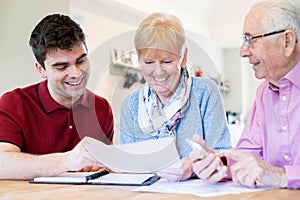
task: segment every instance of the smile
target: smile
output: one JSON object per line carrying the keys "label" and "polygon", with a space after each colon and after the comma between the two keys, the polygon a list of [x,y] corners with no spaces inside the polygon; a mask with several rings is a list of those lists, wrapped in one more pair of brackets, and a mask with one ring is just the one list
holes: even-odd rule
{"label": "smile", "polygon": [[83,76],[81,76],[79,80],[75,82],[74,81],[70,82],[65,82],[68,84],[74,86],[80,85],[83,79]]}
{"label": "smile", "polygon": [[157,78],[159,77],[153,77],[154,80],[158,82],[163,82],[167,80],[169,76],[165,76],[167,77]]}

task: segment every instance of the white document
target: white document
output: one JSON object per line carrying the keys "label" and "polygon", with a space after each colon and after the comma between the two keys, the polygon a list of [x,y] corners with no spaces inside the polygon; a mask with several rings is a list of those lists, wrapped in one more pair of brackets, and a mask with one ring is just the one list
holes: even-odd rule
{"label": "white document", "polygon": [[137,188],[133,189],[133,191],[142,192],[168,193],[190,194],[195,195],[201,197],[209,197],[222,195],[233,194],[238,194],[246,192],[254,192],[256,191],[272,189],[271,187],[266,187],[250,188],[238,185],[231,182],[223,182],[212,184],[208,184],[199,179],[193,179],[185,181],[177,182],[172,182],[162,179],[149,186],[144,186]]}
{"label": "white document", "polygon": [[94,184],[100,183],[103,184],[116,184],[116,183],[120,185],[142,185],[145,181],[154,176],[154,174],[132,174],[120,173],[122,174],[116,173],[111,173],[97,179],[91,180],[88,182]]}
{"label": "white document", "polygon": [[90,153],[101,163],[110,169],[115,172],[140,173],[153,173],[170,166],[180,160],[176,147],[175,143],[175,139],[171,137],[153,140],[148,140],[141,142],[125,144],[111,145],[107,145],[95,139],[86,136],[83,140],[85,146]]}

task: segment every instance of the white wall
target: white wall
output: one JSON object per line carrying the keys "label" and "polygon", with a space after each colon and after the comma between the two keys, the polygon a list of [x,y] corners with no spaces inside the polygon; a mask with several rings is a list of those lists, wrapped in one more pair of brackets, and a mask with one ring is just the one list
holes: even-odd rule
{"label": "white wall", "polygon": [[[88,87],[108,100],[112,104],[115,120],[115,142],[118,142],[119,132],[119,123],[121,104],[123,100],[127,95],[140,88],[141,84],[135,84],[129,89],[123,87],[124,77],[112,75],[109,71],[110,57],[111,48],[115,48],[120,51],[124,50],[129,51],[134,49],[133,39],[135,31],[139,24],[148,14],[138,11],[131,7],[128,7],[122,4],[107,3],[106,1],[96,0],[97,1],[90,0],[88,5],[85,0],[71,0],[70,12],[73,17],[79,19],[83,28],[88,35],[87,41],[90,51],[90,55],[92,72]],[[213,41],[195,33],[188,32],[189,46],[189,61],[193,62],[196,66],[201,66],[202,70],[216,78],[223,72],[222,50],[218,44]]]}
{"label": "white wall", "polygon": [[242,110],[244,121],[246,121],[247,117],[255,99],[256,94],[256,90],[259,85],[260,84],[261,84],[263,80],[259,80],[255,78],[254,73],[254,72],[248,61],[248,59],[242,59],[241,61],[241,65],[242,73],[241,71],[242,83],[241,81],[242,87],[242,95],[243,97],[242,102],[242,106],[243,110]]}
{"label": "white wall", "polygon": [[226,110],[229,111],[241,113],[243,111],[242,108],[243,97],[242,96],[242,73],[241,60],[239,57],[239,49],[237,48],[228,48],[223,50],[223,55],[224,73],[223,71],[224,78],[229,86],[230,86],[230,92],[226,93],[222,93],[223,95],[224,105]]}
{"label": "white wall", "polygon": [[0,41],[1,69],[0,78],[1,82],[0,87],[0,94],[17,87],[21,87],[41,80],[35,69],[34,62],[35,60],[30,48],[29,43],[30,33],[39,20],[47,14],[55,12],[68,13],[69,11],[69,0],[53,0],[49,1],[45,0],[0,0],[0,21],[1,33]]}
{"label": "white wall", "polygon": [[[116,124],[116,141],[118,141],[119,115],[121,102],[126,96],[141,86],[137,83],[129,89],[122,88],[124,79],[120,76],[111,75],[109,71],[110,57],[110,49],[115,48],[122,50],[128,50],[133,49],[133,42],[132,40],[134,31],[142,19],[149,14],[150,10],[147,13],[132,7],[121,4],[116,1],[94,0],[53,0],[49,1],[45,0],[0,0],[0,24],[1,28],[0,47],[0,52],[2,64],[0,78],[1,82],[0,89],[0,94],[17,87],[21,87],[41,80],[36,71],[34,65],[34,58],[28,43],[29,37],[32,30],[38,21],[47,14],[57,12],[66,13],[70,13],[72,18],[76,20],[82,27],[87,35],[87,41],[90,53],[92,73],[88,86],[92,90],[108,99],[112,104],[115,116]],[[205,28],[205,23],[197,18],[197,31],[203,32],[203,36],[188,29],[188,37],[202,48],[207,53],[207,57],[200,55],[198,50],[194,51],[191,47],[190,58],[195,64],[204,68],[204,72],[208,72],[217,76],[220,75],[223,80],[228,80],[231,87],[231,92],[224,97],[224,102],[226,109],[238,112],[240,111],[247,115],[252,104],[255,94],[255,89],[260,82],[255,79],[252,70],[248,65],[248,61],[240,59],[238,53],[238,47],[222,49],[220,45],[213,39],[207,37],[208,32]],[[149,1],[140,1],[141,6],[147,7]],[[176,15],[175,9],[169,10],[165,9],[164,11],[169,12]],[[158,11],[163,11],[161,7],[153,6],[158,8]],[[193,27],[189,23],[187,28]],[[193,18],[193,12],[189,17]],[[154,1],[158,3],[161,1]]]}

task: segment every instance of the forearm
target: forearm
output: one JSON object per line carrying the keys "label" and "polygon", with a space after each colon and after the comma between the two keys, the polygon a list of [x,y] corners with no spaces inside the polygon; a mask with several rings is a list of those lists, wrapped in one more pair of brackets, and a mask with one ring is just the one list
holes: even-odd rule
{"label": "forearm", "polygon": [[47,176],[56,175],[63,172],[68,171],[67,158],[67,153],[58,153],[43,155],[36,155],[28,154],[20,152],[0,152],[0,179],[29,179],[33,178],[37,176]]}

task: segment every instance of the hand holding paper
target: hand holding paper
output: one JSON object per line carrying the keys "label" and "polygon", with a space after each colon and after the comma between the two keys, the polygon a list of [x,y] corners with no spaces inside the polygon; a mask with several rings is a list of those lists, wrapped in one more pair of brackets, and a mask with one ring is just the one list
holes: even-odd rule
{"label": "hand holding paper", "polygon": [[97,161],[87,150],[85,147],[84,142],[85,141],[81,141],[70,151],[66,152],[66,155],[65,160],[68,161],[68,165],[67,170],[70,171],[85,171],[83,172],[92,171],[96,171],[104,167],[101,163],[102,162]]}

